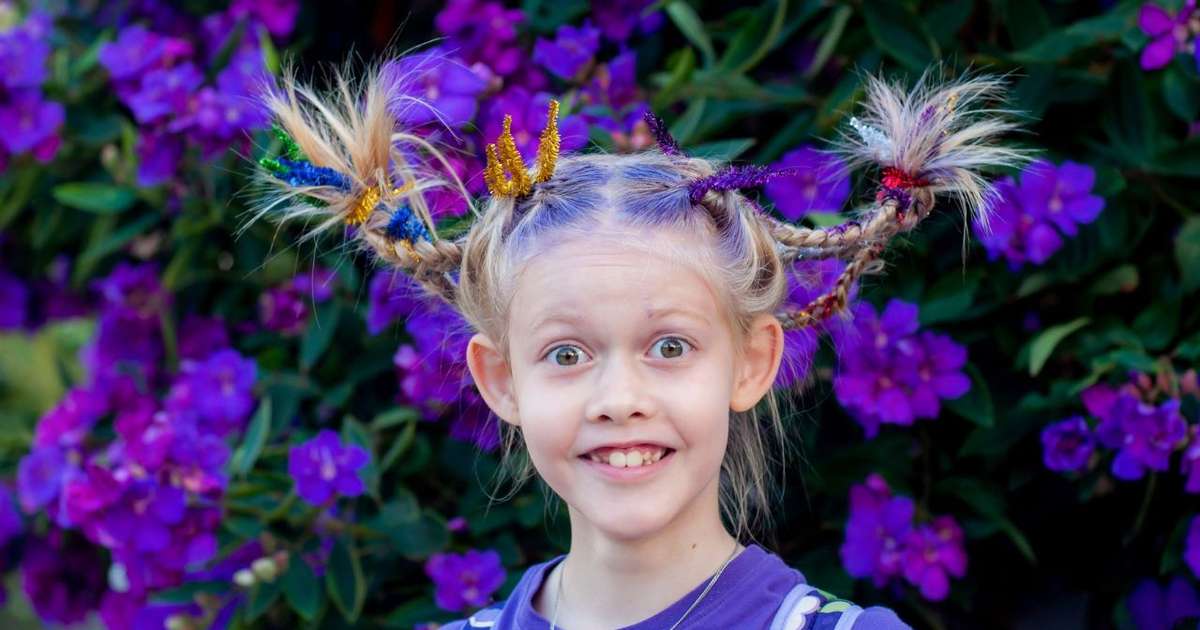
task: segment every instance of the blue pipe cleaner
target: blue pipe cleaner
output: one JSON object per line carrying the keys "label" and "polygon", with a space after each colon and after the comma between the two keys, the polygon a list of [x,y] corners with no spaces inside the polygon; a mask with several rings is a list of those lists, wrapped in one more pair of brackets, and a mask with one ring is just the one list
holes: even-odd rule
{"label": "blue pipe cleaner", "polygon": [[431,240],[427,228],[412,212],[406,203],[395,210],[386,228],[386,233],[391,239],[407,241],[413,243],[419,240]]}
{"label": "blue pipe cleaner", "polygon": [[276,160],[285,170],[276,175],[294,187],[305,186],[332,186],[347,192],[351,189],[351,182],[345,175],[332,168],[316,166],[305,160],[293,160],[281,157]]}

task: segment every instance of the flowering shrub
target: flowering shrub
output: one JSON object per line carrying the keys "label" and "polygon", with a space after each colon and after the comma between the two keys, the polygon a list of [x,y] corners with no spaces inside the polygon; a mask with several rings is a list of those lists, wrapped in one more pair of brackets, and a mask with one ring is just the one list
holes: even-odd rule
{"label": "flowering shrub", "polygon": [[[875,195],[879,173],[855,172],[825,148],[848,127],[864,70],[911,81],[929,63],[1012,74],[1012,102],[1031,132],[1012,138],[1037,158],[1020,172],[1000,172],[989,219],[963,225],[952,200],[885,258],[887,274],[850,288],[853,315],[816,330],[789,331],[779,380],[790,436],[803,446],[767,542],[816,584],[847,598],[884,603],[918,627],[1166,628],[1200,618],[1200,316],[1200,222],[1193,202],[1200,167],[1200,83],[1195,2],[1038,3],[1034,2],[762,3],[733,8],[698,2],[502,3],[496,0],[451,0],[397,13],[386,3],[301,3],[297,0],[97,3],[0,2],[0,426],[0,570],[14,575],[0,617],[4,628],[96,624],[112,628],[435,627],[507,595],[527,567],[567,548],[568,522],[534,483],[489,506],[501,433],[464,369],[467,326],[453,311],[418,301],[411,283],[331,241],[295,243],[299,227],[244,226],[251,162],[280,147],[252,94],[288,59],[306,69],[344,61],[351,44],[366,57],[416,47],[418,52],[383,66],[398,91],[429,104],[396,112],[417,135],[452,148],[445,168],[481,195],[483,151],[509,113],[519,150],[530,155],[551,97],[561,101],[562,150],[638,151],[654,143],[642,115],[652,108],[691,154],[796,169],[766,185],[759,199],[766,211],[809,226],[838,224]],[[791,279],[791,300],[802,303],[827,290],[842,269],[836,260],[800,260]],[[431,197],[432,213],[446,234],[464,229],[469,210],[459,197]]]}

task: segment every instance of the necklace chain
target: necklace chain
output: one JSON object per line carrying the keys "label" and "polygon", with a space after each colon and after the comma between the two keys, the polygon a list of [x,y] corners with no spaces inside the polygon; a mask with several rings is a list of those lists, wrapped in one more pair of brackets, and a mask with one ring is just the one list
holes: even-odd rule
{"label": "necklace chain", "polygon": [[[669,630],[673,630],[677,627],[708,593],[724,570],[736,555],[740,547],[740,543],[735,540],[735,546],[733,551],[709,581],[703,590],[700,594],[678,620],[671,626]],[[551,621],[550,630],[557,630],[556,622],[558,615],[559,604],[563,598],[562,582],[565,571],[565,566],[560,566],[554,609]]]}

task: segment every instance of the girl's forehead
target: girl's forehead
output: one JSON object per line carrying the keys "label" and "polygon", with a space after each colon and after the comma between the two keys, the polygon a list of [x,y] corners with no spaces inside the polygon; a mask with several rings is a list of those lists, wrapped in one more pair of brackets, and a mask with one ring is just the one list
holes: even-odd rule
{"label": "girl's forehead", "polygon": [[659,251],[641,244],[617,243],[599,243],[584,241],[574,244],[567,243],[531,260],[519,276],[510,312],[512,327],[533,331],[556,322],[580,324],[598,319],[647,320],[672,316],[692,320],[701,325],[715,325],[723,320],[721,302],[710,280],[693,264],[688,264],[666,250]]}

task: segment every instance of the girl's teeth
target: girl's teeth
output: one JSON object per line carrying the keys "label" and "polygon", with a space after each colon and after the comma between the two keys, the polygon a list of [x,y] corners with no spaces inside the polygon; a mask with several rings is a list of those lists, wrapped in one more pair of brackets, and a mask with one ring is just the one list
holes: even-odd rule
{"label": "girl's teeth", "polygon": [[616,451],[610,451],[606,458],[595,453],[589,454],[589,458],[593,461],[600,463],[606,463],[611,466],[619,468],[648,465],[658,461],[664,456],[665,450],[660,450],[652,452],[644,452],[633,450],[628,452]]}

